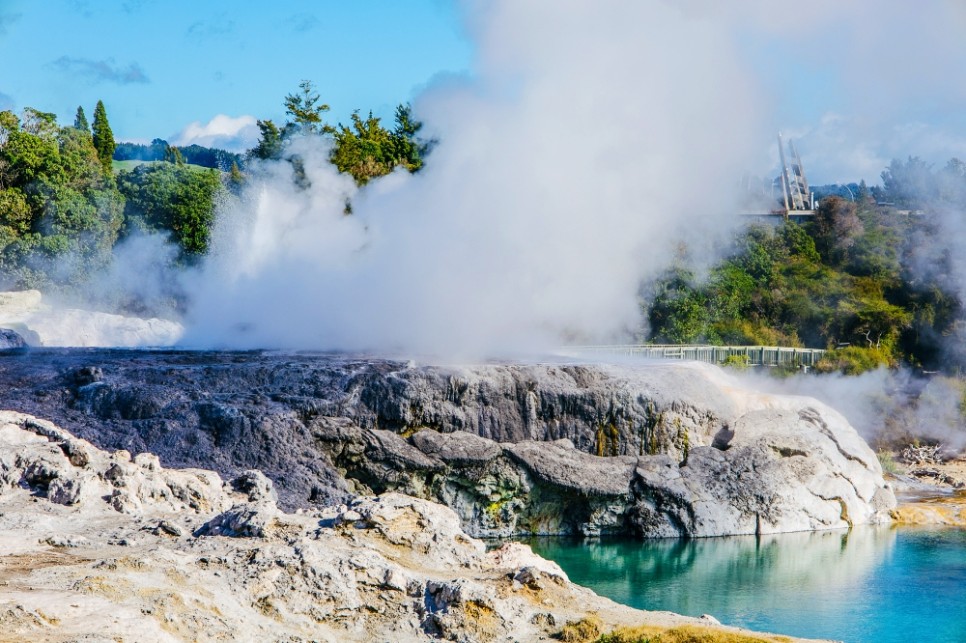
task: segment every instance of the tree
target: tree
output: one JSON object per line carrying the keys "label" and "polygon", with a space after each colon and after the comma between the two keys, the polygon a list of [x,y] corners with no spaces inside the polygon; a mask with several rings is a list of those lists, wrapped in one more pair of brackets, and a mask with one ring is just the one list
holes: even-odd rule
{"label": "tree", "polygon": [[166,146],[163,160],[166,162],[181,165],[185,164],[184,158],[180,150],[176,147]]}
{"label": "tree", "polygon": [[127,233],[142,230],[169,233],[180,244],[185,255],[198,255],[207,251],[211,225],[214,219],[215,200],[222,187],[220,176],[216,170],[203,170],[184,165],[161,163],[152,165],[141,165],[129,172],[125,171],[118,174],[118,187],[127,200],[125,209]]}
{"label": "tree", "polygon": [[276,159],[280,159],[283,144],[282,133],[272,120],[258,120],[257,125],[261,133],[259,141],[255,148],[249,151],[249,155],[253,158],[264,160]]}
{"label": "tree", "polygon": [[99,158],[106,174],[112,173],[112,164],[113,156],[116,145],[108,120],[105,108],[102,101],[99,100],[95,108],[92,132],[93,130],[93,142]]}
{"label": "tree", "polygon": [[245,177],[242,173],[237,163],[233,162],[231,166],[227,183],[229,189],[235,194],[239,194],[245,182]]}
{"label": "tree", "polygon": [[917,157],[909,156],[905,163],[894,158],[888,168],[882,172],[883,186],[886,198],[899,206],[906,207],[920,207],[927,204],[937,197],[938,189],[936,179],[931,170],[931,165]]}
{"label": "tree", "polygon": [[340,124],[338,130],[335,134],[336,144],[332,154],[332,161],[340,171],[350,173],[361,187],[374,177],[388,174],[394,167],[392,156],[393,147],[391,133],[382,126],[379,118],[370,113],[366,119],[362,119],[356,110],[352,115],[352,127]]}
{"label": "tree", "polygon": [[433,143],[420,141],[416,136],[422,127],[422,123],[413,119],[410,104],[401,104],[396,107],[395,118],[395,127],[391,135],[391,154],[394,164],[399,164],[404,166],[412,172],[418,171],[423,166],[423,158],[428,152]]}
{"label": "tree", "polygon": [[847,259],[850,251],[864,230],[864,226],[858,216],[856,204],[837,196],[831,196],[822,200],[816,212],[815,219],[815,245],[826,261],[833,265],[839,265]]}
{"label": "tree", "polygon": [[56,135],[59,129],[56,122],[56,115],[52,113],[43,112],[27,106],[23,111],[21,119],[21,129],[25,132],[46,139],[51,139]]}
{"label": "tree", "polygon": [[0,226],[6,226],[15,236],[19,236],[29,231],[32,223],[32,212],[22,191],[14,188],[0,189]]}
{"label": "tree", "polygon": [[303,80],[299,85],[299,92],[286,95],[284,102],[287,112],[294,120],[289,126],[294,127],[297,132],[315,134],[335,134],[335,129],[323,121],[322,115],[330,109],[329,104],[319,103],[320,95],[315,91],[311,81]]}
{"label": "tree", "polygon": [[90,133],[90,127],[85,113],[82,106],[78,106],[73,127],[86,133]]}
{"label": "tree", "polygon": [[90,135],[73,127],[63,127],[58,137],[58,146],[60,157],[60,161],[63,171],[64,182],[77,189],[84,190],[110,187],[112,184],[101,170],[101,164]]}
{"label": "tree", "polygon": [[951,158],[936,177],[938,195],[943,201],[959,208],[966,206],[966,163],[957,158]]}

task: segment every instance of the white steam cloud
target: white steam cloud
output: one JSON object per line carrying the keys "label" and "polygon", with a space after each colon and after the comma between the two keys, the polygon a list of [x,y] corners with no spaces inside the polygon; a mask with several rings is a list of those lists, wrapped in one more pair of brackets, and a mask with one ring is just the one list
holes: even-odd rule
{"label": "white steam cloud", "polygon": [[[714,229],[733,225],[730,191],[755,146],[757,93],[743,67],[739,48],[730,26],[667,3],[503,2],[488,3],[470,18],[479,49],[473,77],[440,82],[417,99],[414,110],[438,143],[421,174],[395,174],[358,191],[326,161],[327,149],[301,144],[311,189],[295,188],[288,166],[278,166],[249,187],[244,207],[223,213],[216,248],[204,272],[188,321],[187,345],[256,346],[424,351],[469,354],[555,346],[565,339],[599,342],[640,324],[635,292],[643,275],[667,265],[678,237],[700,244]],[[343,216],[345,199],[352,198],[353,215]]]}
{"label": "white steam cloud", "polygon": [[[848,151],[867,168],[884,160],[879,146],[858,144],[886,120],[906,115],[903,87],[913,88],[945,104],[963,97],[935,68],[921,70],[927,61],[966,61],[955,36],[964,12],[945,0],[916,8],[815,0],[806,12],[790,12],[787,5],[757,0],[725,5],[705,0],[590,3],[574,0],[468,2],[465,21],[478,49],[472,74],[439,79],[414,100],[415,113],[426,125],[423,134],[439,141],[421,172],[379,178],[361,190],[331,166],[325,141],[295,141],[291,150],[303,158],[310,188],[298,187],[289,163],[264,164],[254,172],[240,201],[221,209],[210,258],[184,283],[188,297],[184,346],[259,347],[426,352],[471,358],[520,351],[535,352],[564,343],[624,340],[641,325],[636,293],[642,280],[667,266],[683,240],[695,258],[709,263],[715,238],[738,223],[732,191],[743,172],[773,165],[777,107],[799,101],[822,102],[831,147],[839,139],[856,142]],[[186,129],[180,141],[251,134],[251,117],[220,117]],[[852,81],[838,93],[817,94],[809,76],[822,77],[832,65]],[[899,34],[918,45],[903,58],[894,51]]]}
{"label": "white steam cloud", "polygon": [[962,408],[964,393],[961,382],[954,378],[939,376],[928,378],[918,377],[906,368],[891,371],[884,368],[857,376],[832,374],[780,379],[752,372],[739,374],[739,379],[753,389],[779,394],[814,397],[841,412],[864,438],[877,448],[893,448],[924,440],[945,446],[949,452],[960,452],[966,445],[966,428],[963,424]]}

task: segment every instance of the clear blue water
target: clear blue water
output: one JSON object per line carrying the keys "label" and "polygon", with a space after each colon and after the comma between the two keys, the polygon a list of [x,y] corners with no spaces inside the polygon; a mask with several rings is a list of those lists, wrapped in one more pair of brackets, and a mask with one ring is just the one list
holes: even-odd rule
{"label": "clear blue water", "polygon": [[530,542],[536,552],[559,563],[570,579],[618,602],[649,610],[666,610],[694,616],[709,613],[724,623],[762,631],[856,643],[966,643],[966,530],[918,528],[868,527],[848,531],[690,540],[626,541],[572,541],[560,539],[536,539]]}

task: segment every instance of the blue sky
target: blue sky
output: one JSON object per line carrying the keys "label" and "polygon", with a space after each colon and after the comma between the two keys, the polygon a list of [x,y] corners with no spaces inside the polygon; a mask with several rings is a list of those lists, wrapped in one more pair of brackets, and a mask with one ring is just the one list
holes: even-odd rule
{"label": "blue sky", "polygon": [[[177,144],[196,143],[238,149],[249,147],[257,136],[255,118],[285,120],[281,101],[304,79],[312,80],[332,109],[330,121],[344,123],[355,108],[390,119],[396,103],[409,101],[445,74],[467,74],[479,63],[476,39],[485,34],[541,48],[543,24],[521,37],[512,24],[498,24],[506,3],[465,1],[472,19],[465,17],[457,0],[282,0],[272,3],[220,0],[0,0],[0,110],[32,107],[57,113],[62,122],[70,122],[78,104],[91,116],[96,100],[104,100],[117,139],[146,141],[159,136]],[[780,129],[798,144],[813,183],[865,179],[874,184],[890,159],[915,155],[939,165],[954,156],[966,159],[966,46],[966,9],[961,0],[926,0],[922,2],[737,0],[727,3],[704,0],[681,1],[680,10],[725,26],[743,54],[745,71],[761,103],[761,167],[748,169],[767,175],[776,156],[773,134]],[[547,27],[553,29],[554,13],[577,12],[582,1],[564,0],[542,4]],[[499,57],[500,40],[483,43],[484,56]],[[599,47],[608,47],[607,32],[599,34]],[[602,116],[607,108],[607,96],[600,96]]]}
{"label": "blue sky", "polygon": [[469,64],[471,48],[462,33],[458,14],[448,0],[386,0],[250,2],[205,0],[0,0],[0,62],[0,94],[0,108],[32,107],[57,113],[61,122],[70,122],[78,105],[83,105],[89,119],[97,100],[104,100],[115,136],[121,140],[175,139],[193,122],[195,135],[219,129],[226,131],[248,123],[251,135],[251,117],[284,120],[283,99],[304,79],[312,80],[331,109],[331,121],[346,121],[354,108],[391,117],[395,105],[409,99],[438,74],[463,72]]}

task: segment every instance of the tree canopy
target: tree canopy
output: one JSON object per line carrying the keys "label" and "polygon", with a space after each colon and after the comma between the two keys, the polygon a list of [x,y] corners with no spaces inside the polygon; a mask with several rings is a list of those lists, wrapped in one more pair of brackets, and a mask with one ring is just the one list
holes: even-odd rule
{"label": "tree canopy", "polygon": [[107,116],[103,102],[99,100],[96,105],[94,112],[94,117],[92,129],[93,143],[106,174],[112,172],[112,164],[116,143]]}
{"label": "tree canopy", "polygon": [[71,284],[83,279],[85,275],[108,261],[122,223],[124,199],[117,189],[112,175],[104,172],[101,160],[89,134],[76,127],[59,127],[53,115],[27,107],[20,116],[10,112],[0,112],[0,271],[6,286],[44,286],[53,283]]}
{"label": "tree canopy", "polygon": [[334,127],[325,122],[324,115],[331,107],[322,102],[311,81],[300,82],[299,91],[286,96],[284,102],[286,112],[291,119],[281,126],[270,120],[257,120],[261,136],[256,146],[249,151],[249,158],[264,160],[286,159],[293,163],[297,181],[304,182],[304,170],[301,159],[285,151],[288,143],[296,136],[320,136],[333,139],[331,161],[342,172],[350,174],[359,186],[364,185],[374,178],[388,174],[400,166],[413,173],[420,169],[432,146],[432,141],[424,141],[418,137],[423,124],[413,118],[411,106],[403,103],[396,107],[394,128],[390,130],[383,126],[380,118],[370,111],[364,119],[358,110],[354,111],[348,125],[340,123]]}

